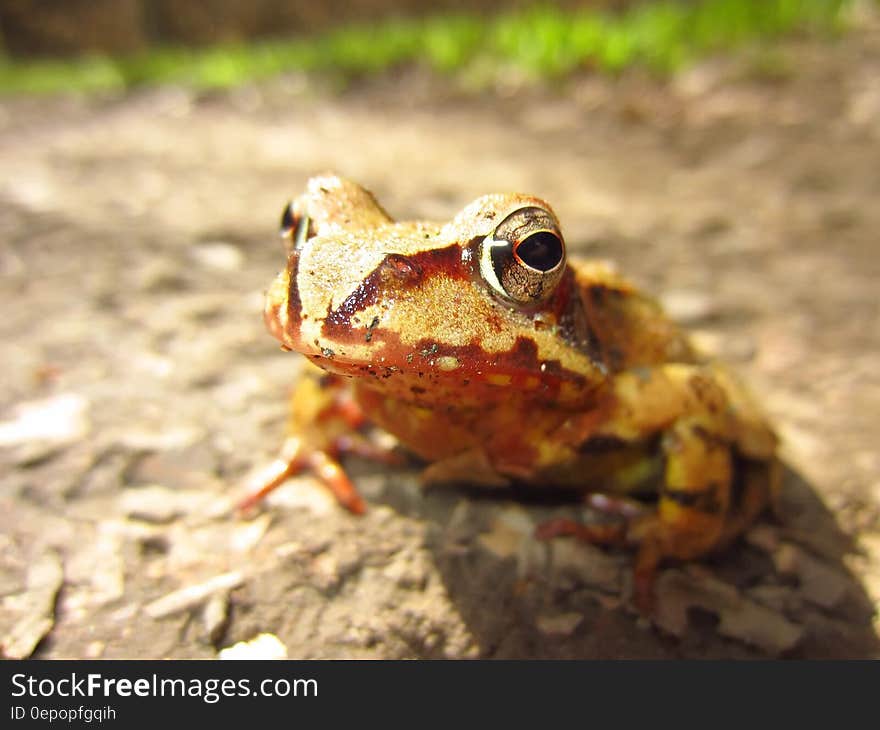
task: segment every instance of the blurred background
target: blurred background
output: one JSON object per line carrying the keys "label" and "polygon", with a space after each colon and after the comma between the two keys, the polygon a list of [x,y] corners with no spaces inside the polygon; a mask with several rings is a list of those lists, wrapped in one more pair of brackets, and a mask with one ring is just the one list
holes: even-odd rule
{"label": "blurred background", "polygon": [[[870,0],[658,0],[554,3],[363,0],[347,3],[203,0],[0,0],[0,588],[0,645],[5,656],[213,656],[229,645],[271,631],[291,657],[877,656],[875,608],[880,597],[880,314],[877,294],[880,277],[880,3]],[[262,294],[284,260],[276,229],[283,208],[311,175],[331,169],[368,187],[395,218],[447,220],[479,194],[515,190],[539,195],[555,206],[572,255],[605,259],[661,300],[705,352],[730,362],[752,388],[782,436],[787,475],[784,521],[763,523],[728,557],[693,570],[669,569],[657,632],[637,630],[628,602],[628,558],[580,547],[535,545],[530,531],[547,506],[473,499],[464,491],[419,493],[415,466],[399,471],[350,465],[372,508],[361,521],[341,512],[307,476],[278,491],[264,512],[244,520],[227,513],[249,472],[276,455],[300,358],[280,351],[261,323]]]}
{"label": "blurred background", "polygon": [[[428,3],[417,0],[361,0],[320,5],[303,1],[259,0],[245,5],[229,0],[194,0],[183,5],[165,0],[111,0],[56,2],[49,0],[7,0],[1,8],[5,46],[14,55],[61,56],[95,52],[128,54],[151,46],[172,44],[188,46],[316,34],[345,23],[381,21],[396,18],[416,18],[431,14],[465,13],[484,18],[499,11],[527,7],[535,4],[516,0],[480,0],[476,2],[449,0]],[[567,8],[588,7],[613,9],[634,5],[643,0],[592,0],[588,2],[560,2],[552,5]]]}

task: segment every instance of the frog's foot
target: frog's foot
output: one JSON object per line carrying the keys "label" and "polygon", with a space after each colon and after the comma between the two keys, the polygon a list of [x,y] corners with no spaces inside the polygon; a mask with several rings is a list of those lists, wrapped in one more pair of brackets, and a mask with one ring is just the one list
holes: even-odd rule
{"label": "frog's foot", "polygon": [[603,546],[620,546],[626,544],[627,532],[627,526],[625,522],[605,524],[585,524],[569,518],[556,518],[544,522],[537,526],[534,533],[536,538],[542,540],[547,540],[562,536],[571,536],[588,543]]}
{"label": "frog's foot", "polygon": [[362,514],[367,507],[339,462],[344,455],[351,454],[385,464],[396,465],[403,462],[403,458],[394,448],[371,439],[366,416],[359,404],[353,399],[345,378],[324,373],[313,368],[303,373],[291,394],[288,433],[278,457],[251,478],[247,496],[237,505],[240,511],[250,509],[289,478],[302,473],[311,473],[321,481],[344,507],[355,514]]}
{"label": "frog's foot", "polygon": [[[549,520],[537,526],[534,534],[537,539],[546,540],[562,536],[570,536],[593,545],[604,546],[627,546],[632,544],[632,531],[640,532],[644,528],[643,521],[652,519],[648,518],[627,519],[607,524],[584,524],[572,519],[560,518]],[[633,600],[640,613],[647,616],[651,615],[653,608],[654,585],[657,568],[664,554],[655,540],[643,539],[640,543],[634,569]]]}
{"label": "frog's foot", "polygon": [[[537,526],[534,534],[537,539],[546,540],[562,536],[570,536],[593,545],[608,547],[618,547],[631,546],[633,542],[633,532],[644,532],[646,521],[652,521],[651,516],[639,518],[625,518],[611,523],[593,524],[585,524],[569,518],[558,518],[547,521]],[[649,617],[653,610],[654,585],[658,566],[663,557],[663,553],[657,541],[645,538],[640,543],[633,573],[633,600],[640,613]]]}
{"label": "frog's foot", "polygon": [[285,440],[280,456],[255,475],[251,482],[249,493],[238,505],[238,511],[248,511],[289,478],[298,474],[308,472],[317,477],[332,493],[343,507],[355,514],[362,514],[367,509],[364,501],[333,454],[319,449],[306,450],[300,437],[290,436]]}

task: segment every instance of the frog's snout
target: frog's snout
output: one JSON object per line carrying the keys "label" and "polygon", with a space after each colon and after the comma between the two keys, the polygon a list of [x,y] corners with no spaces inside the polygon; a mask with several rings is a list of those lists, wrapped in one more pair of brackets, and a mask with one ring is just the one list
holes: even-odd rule
{"label": "frog's snout", "polygon": [[301,321],[301,308],[298,291],[290,283],[296,281],[295,275],[298,268],[300,254],[298,250],[293,250],[289,253],[287,267],[275,277],[266,294],[264,309],[264,321],[269,332],[281,342],[283,349],[294,349],[295,343],[291,337],[291,333],[299,333]]}

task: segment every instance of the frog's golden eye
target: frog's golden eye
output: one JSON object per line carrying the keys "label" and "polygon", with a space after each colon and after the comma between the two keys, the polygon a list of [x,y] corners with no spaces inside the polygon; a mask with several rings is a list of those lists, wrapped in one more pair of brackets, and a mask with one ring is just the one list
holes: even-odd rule
{"label": "frog's golden eye", "polygon": [[496,293],[520,303],[539,302],[550,295],[561,277],[565,267],[565,249],[562,237],[555,219],[550,212],[538,207],[527,207],[515,211],[502,221],[492,234],[482,241],[480,257],[480,269],[483,277]]}
{"label": "frog's golden eye", "polygon": [[288,251],[299,248],[306,240],[314,235],[314,228],[308,215],[297,212],[297,206],[295,201],[292,201],[284,208],[280,223],[280,234],[285,243]]}

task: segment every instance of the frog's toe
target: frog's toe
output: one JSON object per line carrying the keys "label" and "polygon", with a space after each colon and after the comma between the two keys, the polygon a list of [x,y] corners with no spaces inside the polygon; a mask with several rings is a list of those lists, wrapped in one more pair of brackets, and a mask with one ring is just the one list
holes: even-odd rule
{"label": "frog's toe", "polygon": [[366,510],[366,504],[354,485],[350,480],[342,467],[337,461],[324,451],[314,451],[307,459],[309,469],[333,494],[341,505],[354,514],[363,514]]}
{"label": "frog's toe", "polygon": [[558,518],[547,521],[537,526],[534,534],[537,539],[546,540],[562,536],[570,536],[593,545],[606,546],[627,546],[638,540],[639,546],[633,573],[633,600],[640,613],[645,616],[650,616],[653,610],[654,598],[654,586],[657,568],[663,556],[659,543],[651,538],[650,527],[659,525],[655,517],[643,517],[618,520],[610,523],[586,524],[567,518]]}
{"label": "frog's toe", "polygon": [[541,523],[535,529],[535,537],[540,540],[547,540],[563,536],[571,536],[590,544],[606,546],[611,545],[625,545],[627,535],[627,523],[619,522],[604,524],[585,524],[569,518],[555,518]]}
{"label": "frog's toe", "polygon": [[255,507],[273,491],[291,476],[296,473],[297,469],[293,468],[289,460],[282,458],[277,458],[260,469],[249,478],[246,490],[246,496],[239,501],[236,506],[236,511],[241,514],[246,513]]}

